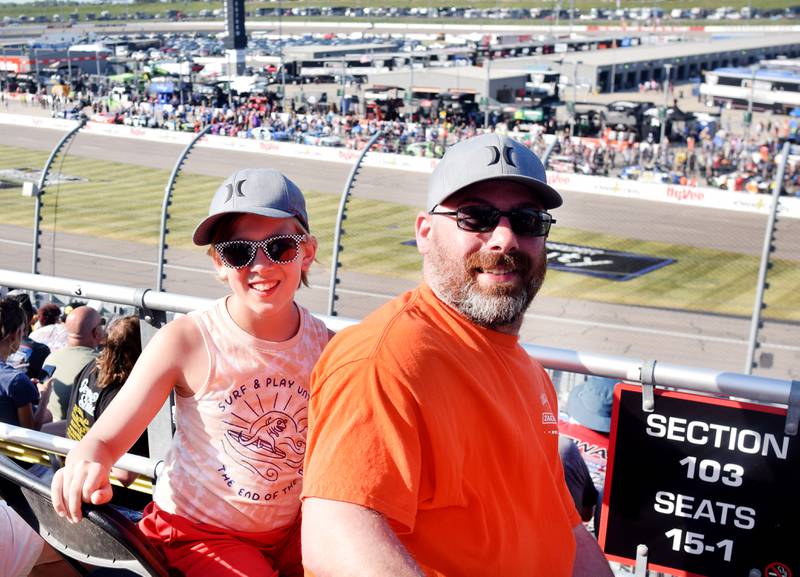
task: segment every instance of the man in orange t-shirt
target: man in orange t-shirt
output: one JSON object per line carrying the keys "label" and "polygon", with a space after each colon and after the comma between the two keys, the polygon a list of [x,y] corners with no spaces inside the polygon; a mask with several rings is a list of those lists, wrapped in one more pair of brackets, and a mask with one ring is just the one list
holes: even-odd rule
{"label": "man in orange t-shirt", "polygon": [[544,369],[527,355],[517,340],[523,314],[543,282],[546,266],[545,238],[553,221],[547,210],[561,205],[561,196],[548,185],[540,160],[521,143],[492,133],[463,141],[449,150],[430,179],[426,212],[416,218],[416,239],[424,261],[424,283],[376,311],[359,325],[340,332],[326,348],[312,375],[303,495],[303,557],[307,571],[316,575],[428,576],[608,577],[612,574],[598,546],[580,522],[564,480],[558,452],[557,399]]}

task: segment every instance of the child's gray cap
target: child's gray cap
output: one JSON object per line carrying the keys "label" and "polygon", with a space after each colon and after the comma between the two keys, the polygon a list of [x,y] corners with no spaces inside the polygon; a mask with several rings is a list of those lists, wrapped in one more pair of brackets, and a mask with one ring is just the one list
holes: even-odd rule
{"label": "child's gray cap", "polygon": [[490,180],[506,180],[518,182],[528,187],[532,194],[540,203],[545,210],[560,207],[563,201],[561,195],[546,183],[546,174],[542,162],[531,150],[521,143],[508,137],[493,133],[488,133],[461,141],[449,148],[429,179],[427,202],[427,210],[431,211],[449,197],[469,185]]}
{"label": "child's gray cap", "polygon": [[281,173],[273,169],[243,169],[237,171],[225,180],[214,195],[209,210],[209,215],[196,228],[193,234],[193,242],[197,245],[209,245],[212,241],[214,228],[218,220],[227,214],[236,213],[257,215],[276,218],[296,218],[306,230],[310,232],[304,197],[295,183]]}

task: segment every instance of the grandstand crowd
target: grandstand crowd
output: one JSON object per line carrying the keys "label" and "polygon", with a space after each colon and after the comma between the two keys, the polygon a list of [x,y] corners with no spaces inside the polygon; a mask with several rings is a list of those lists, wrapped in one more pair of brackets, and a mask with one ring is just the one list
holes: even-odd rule
{"label": "grandstand crowd", "polygon": [[[374,106],[361,113],[353,111],[341,113],[335,103],[323,98],[312,103],[296,97],[287,101],[286,112],[273,92],[258,98],[232,97],[213,106],[206,98],[197,103],[180,103],[176,97],[165,103],[154,97],[135,97],[123,103],[107,96],[97,97],[88,92],[78,92],[68,99],[48,94],[23,95],[26,104],[50,110],[54,116],[73,118],[83,113],[95,121],[139,127],[198,132],[209,125],[211,134],[232,137],[362,149],[378,129],[385,133],[374,149],[383,152],[435,158],[440,158],[448,146],[483,132],[481,114],[420,107],[411,115],[392,109],[387,115]],[[546,134],[554,134],[558,141],[549,159],[549,170],[663,183],[712,187],[754,193],[769,193],[773,185],[781,144],[795,130],[790,121],[755,122],[749,132],[742,126],[708,125],[690,133],[667,135],[661,144],[659,135],[644,130],[641,136],[633,131],[606,128],[596,137],[570,138],[569,127],[558,127],[553,119],[545,123],[526,122],[498,113],[490,114],[489,130],[515,136],[542,157],[547,147]],[[800,190],[800,158],[791,156],[784,177],[784,194],[798,194]],[[2,94],[2,101],[7,103],[9,96]]]}

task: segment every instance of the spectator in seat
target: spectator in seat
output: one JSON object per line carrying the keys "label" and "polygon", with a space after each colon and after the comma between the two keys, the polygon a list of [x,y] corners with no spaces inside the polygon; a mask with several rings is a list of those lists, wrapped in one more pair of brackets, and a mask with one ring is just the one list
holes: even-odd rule
{"label": "spectator in seat", "polygon": [[358,325],[339,332],[318,362],[312,376],[303,494],[303,563],[310,573],[329,576],[350,575],[436,576],[483,575],[561,577],[611,577],[611,571],[595,540],[582,525],[567,490],[558,453],[557,396],[547,373],[518,343],[523,316],[543,282],[547,265],[545,242],[553,220],[548,210],[562,205],[561,195],[547,184],[543,163],[524,144],[498,134],[486,134],[452,145],[429,179],[426,210],[416,217],[416,243],[423,260],[423,284],[379,308]]}
{"label": "spectator in seat", "polygon": [[42,372],[43,362],[50,353],[49,347],[42,343],[31,340],[29,336],[33,319],[36,315],[28,294],[23,291],[13,291],[8,294],[8,298],[16,300],[20,305],[27,317],[22,341],[18,350],[6,359],[13,367],[24,371],[29,378],[44,382],[50,376]]}
{"label": "spectator in seat", "polygon": [[[91,360],[77,376],[72,386],[64,429],[60,434],[77,441],[81,440],[123,387],[135,363],[142,351],[139,320],[137,316],[132,315],[116,319],[111,323],[107,331],[107,342],[96,359]],[[130,492],[117,495],[114,502],[132,509],[142,509],[151,500],[148,495],[136,500],[137,495]],[[145,457],[149,456],[146,430],[128,452]],[[124,486],[128,486],[137,478],[137,474],[121,469],[113,468],[112,473]]]}
{"label": "spectator in seat", "polygon": [[65,325],[61,322],[61,310],[58,305],[51,303],[47,303],[39,308],[37,316],[37,325],[30,335],[31,340],[41,343],[49,347],[51,354],[67,345],[68,337],[68,330]]}
{"label": "spectator in seat", "polygon": [[6,501],[0,499],[0,574],[4,577],[69,577],[78,575],[68,563],[34,531]]}
{"label": "spectator in seat", "polygon": [[585,382],[577,384],[570,392],[566,408],[567,418],[562,418],[559,422],[560,439],[559,447],[564,465],[566,481],[578,509],[585,523],[593,519],[595,536],[599,532],[608,447],[608,437],[610,432],[613,391],[617,379],[594,376],[588,376]]}
{"label": "spectator in seat", "polygon": [[50,390],[49,381],[40,388],[20,370],[15,369],[6,362],[9,355],[15,352],[19,347],[23,337],[27,316],[16,300],[11,298],[0,299],[0,421],[9,424],[38,430],[50,417],[46,409],[46,401]]}
{"label": "spectator in seat", "polygon": [[55,368],[53,375],[52,393],[48,404],[48,408],[52,414],[54,420],[61,420],[65,418],[72,384],[80,371],[92,360],[97,356],[97,349],[105,340],[104,320],[96,310],[88,306],[79,306],[72,311],[64,324],[68,333],[67,346],[53,352],[45,359],[44,366],[51,366]]}
{"label": "spectator in seat", "polygon": [[582,521],[586,523],[592,520],[598,500],[598,492],[593,484],[587,464],[583,459],[576,443],[567,437],[559,436],[559,453],[563,464],[566,483]]}
{"label": "spectator in seat", "polygon": [[298,187],[281,173],[270,169],[242,169],[224,181],[215,194],[208,215],[196,228],[192,240],[199,246],[211,245],[208,251],[217,274],[230,287],[230,294],[206,308],[174,320],[158,331],[142,353],[124,387],[78,445],[70,451],[64,467],[55,473],[51,489],[55,511],[75,522],[81,518],[80,502],[105,503],[112,497],[107,473],[119,457],[133,445],[174,390],[176,432],[150,502],[138,526],[144,536],[164,553],[170,566],[187,576],[299,576],[304,574],[300,554],[300,496],[307,424],[308,382],[312,367],[331,336],[323,322],[294,302],[296,290],[305,283],[316,252],[316,239],[310,235],[304,197]]}

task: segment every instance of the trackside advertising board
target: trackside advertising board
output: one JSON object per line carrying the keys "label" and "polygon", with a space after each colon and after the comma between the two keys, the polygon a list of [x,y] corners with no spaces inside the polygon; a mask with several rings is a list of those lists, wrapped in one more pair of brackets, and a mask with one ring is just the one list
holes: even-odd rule
{"label": "trackside advertising board", "polygon": [[609,458],[604,497],[600,543],[609,559],[634,564],[638,544],[648,545],[648,569],[685,577],[748,577],[755,568],[764,577],[800,577],[800,438],[784,435],[786,410],[677,392],[656,391],[654,413],[643,412],[641,387],[619,384],[615,390]]}

